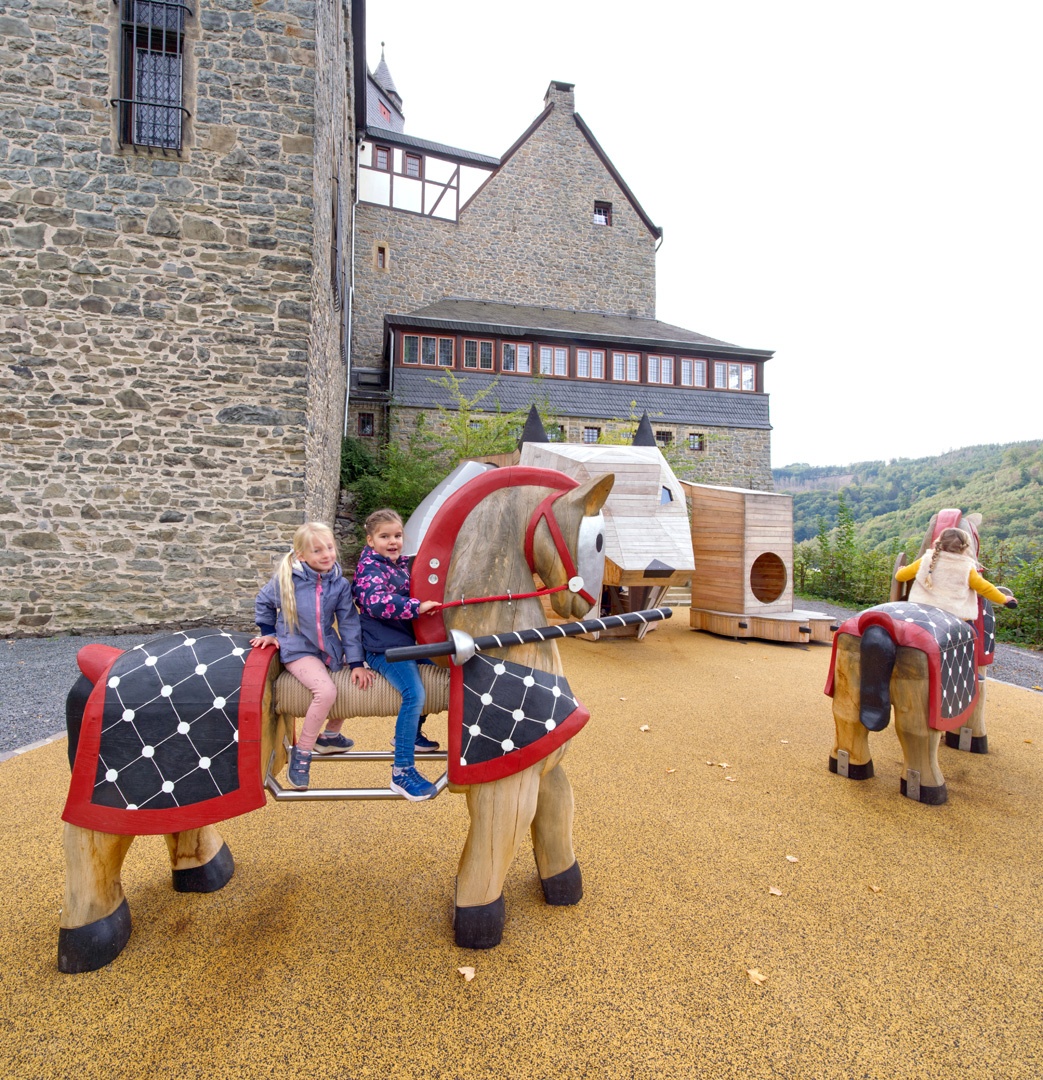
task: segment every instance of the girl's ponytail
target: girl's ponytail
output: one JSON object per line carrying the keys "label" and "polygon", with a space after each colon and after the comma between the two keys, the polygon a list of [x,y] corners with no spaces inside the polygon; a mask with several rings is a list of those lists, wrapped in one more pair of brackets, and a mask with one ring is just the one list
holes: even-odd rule
{"label": "girl's ponytail", "polygon": [[279,602],[287,629],[293,634],[298,630],[298,615],[296,605],[295,591],[292,578],[293,564],[298,559],[295,551],[291,549],[280,562],[277,571],[277,579],[279,587],[280,598]]}

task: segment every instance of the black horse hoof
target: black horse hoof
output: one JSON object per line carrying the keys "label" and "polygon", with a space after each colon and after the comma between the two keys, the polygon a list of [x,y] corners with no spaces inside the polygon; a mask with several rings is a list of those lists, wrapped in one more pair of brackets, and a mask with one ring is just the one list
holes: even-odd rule
{"label": "black horse hoof", "polygon": [[[947,786],[943,784],[938,786],[919,786],[919,796],[917,800],[922,804],[933,805],[940,805],[946,803],[948,798]],[[903,776],[900,781],[900,791],[903,796],[909,797],[907,781]]]}
{"label": "black horse hoof", "polygon": [[[844,774],[848,779],[857,780],[866,780],[874,777],[874,766],[871,758],[869,761],[862,764],[848,764],[846,773]],[[828,768],[830,772],[836,774],[840,772],[837,757],[830,756]]]}
{"label": "black horse hoof", "polygon": [[[973,754],[988,754],[988,738],[986,734],[982,736],[973,736],[970,743],[969,752]],[[960,734],[957,730],[952,732],[945,732],[945,745],[950,748],[957,749],[961,749],[960,742]]]}
{"label": "black horse hoof", "polygon": [[547,879],[540,879],[546,903],[555,906],[566,906],[573,905],[579,902],[583,895],[582,875],[577,861],[573,863],[571,867]]}
{"label": "black horse hoof", "polygon": [[505,907],[502,893],[497,900],[485,905],[470,907],[456,907],[454,918],[454,935],[456,945],[462,948],[475,949],[490,949],[500,944],[505,922]]}
{"label": "black horse hoof", "polygon": [[103,967],[116,959],[128,942],[131,931],[131,920],[128,902],[125,898],[120,906],[109,916],[78,928],[59,928],[58,966],[59,972],[72,974],[92,971]]}
{"label": "black horse hoof", "polygon": [[200,866],[172,871],[173,887],[176,892],[208,893],[217,891],[224,887],[234,874],[234,859],[226,843],[223,843],[221,848],[209,862]]}

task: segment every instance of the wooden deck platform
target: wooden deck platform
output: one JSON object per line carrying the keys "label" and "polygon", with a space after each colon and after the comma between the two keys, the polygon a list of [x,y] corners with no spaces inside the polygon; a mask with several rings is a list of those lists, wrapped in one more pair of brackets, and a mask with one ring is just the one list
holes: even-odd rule
{"label": "wooden deck platform", "polygon": [[837,624],[833,617],[821,613],[796,610],[766,614],[738,614],[697,608],[693,607],[690,613],[690,625],[693,630],[702,630],[721,636],[785,642],[812,642],[831,643]]}

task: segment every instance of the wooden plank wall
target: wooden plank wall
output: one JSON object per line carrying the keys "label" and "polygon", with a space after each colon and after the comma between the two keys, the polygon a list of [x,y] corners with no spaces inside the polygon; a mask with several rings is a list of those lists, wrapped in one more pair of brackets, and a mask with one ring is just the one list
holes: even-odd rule
{"label": "wooden plank wall", "polygon": [[692,580],[692,606],[728,612],[745,612],[745,546],[744,539],[746,523],[745,502],[741,491],[691,486],[686,489],[692,498],[691,529],[695,568]]}

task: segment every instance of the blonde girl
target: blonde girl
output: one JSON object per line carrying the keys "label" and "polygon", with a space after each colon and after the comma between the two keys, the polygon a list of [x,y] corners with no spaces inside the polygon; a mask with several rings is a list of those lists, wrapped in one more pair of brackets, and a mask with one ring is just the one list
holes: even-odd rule
{"label": "blonde girl", "polygon": [[366,690],[374,677],[364,666],[359,617],[352,600],[351,587],[338,564],[336,543],[331,528],[320,523],[306,523],[295,530],[292,549],[281,561],[274,575],[256,596],[255,619],[261,632],[250,644],[258,648],[278,647],[282,664],[313,694],[297,744],[291,749],[287,778],[290,786],[302,791],[308,787],[312,752],[333,753],[349,749],[354,743],[339,732],[343,721],[334,720],[322,731],[336,698],[336,688],[330,674],[349,664],[352,683]]}
{"label": "blonde girl", "polygon": [[995,604],[1012,608],[1017,607],[1016,598],[1002,592],[979,573],[977,560],[972,555],[972,542],[969,534],[960,528],[946,528],[940,533],[931,550],[929,559],[926,553],[923,557],[897,571],[894,578],[899,581],[912,581],[909,597],[909,601],[941,608],[964,620],[975,621],[978,609],[977,595],[981,595]]}

